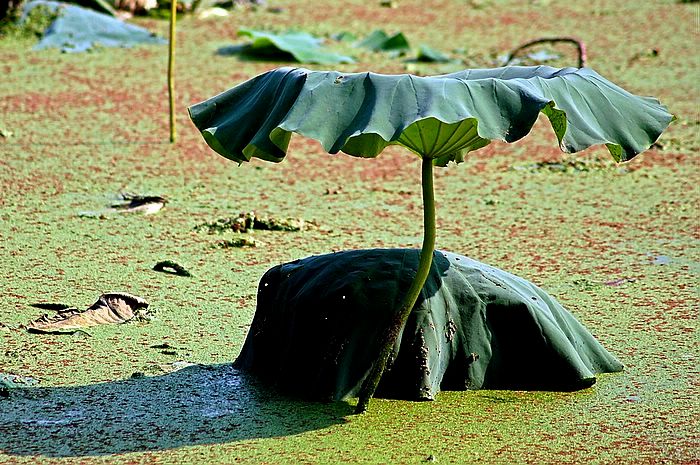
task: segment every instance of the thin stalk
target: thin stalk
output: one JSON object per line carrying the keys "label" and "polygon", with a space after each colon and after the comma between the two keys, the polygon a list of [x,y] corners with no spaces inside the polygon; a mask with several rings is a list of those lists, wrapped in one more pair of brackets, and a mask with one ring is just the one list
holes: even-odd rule
{"label": "thin stalk", "polygon": [[176,139],[175,112],[174,79],[173,73],[174,71],[174,64],[175,40],[177,4],[177,0],[171,0],[170,26],[169,47],[168,74],[167,72],[168,83],[169,103],[169,116],[170,138],[170,142],[174,143]]}
{"label": "thin stalk", "polygon": [[422,188],[424,219],[424,237],[417,270],[409,289],[398,311],[382,336],[380,351],[378,356],[362,386],[355,412],[358,414],[366,411],[371,398],[375,393],[401,331],[405,324],[414,306],[427,279],[431,268],[436,236],[434,191],[433,186],[433,166],[432,159],[422,158]]}

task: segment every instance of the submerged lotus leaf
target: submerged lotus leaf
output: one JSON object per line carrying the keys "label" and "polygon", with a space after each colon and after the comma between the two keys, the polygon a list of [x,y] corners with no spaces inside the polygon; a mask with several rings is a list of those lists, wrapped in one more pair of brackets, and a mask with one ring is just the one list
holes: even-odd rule
{"label": "submerged lotus leaf", "polygon": [[398,32],[390,36],[383,30],[375,30],[364,39],[356,44],[357,47],[366,48],[376,52],[381,51],[395,51],[400,52],[409,50],[410,46],[406,38],[403,33]]}
{"label": "submerged lotus leaf", "polygon": [[[423,400],[432,399],[439,390],[491,389],[574,390],[588,387],[596,381],[596,373],[621,371],[623,367],[560,303],[535,285],[519,277],[460,255],[436,250],[429,276],[394,348],[391,366],[382,378],[378,394],[389,397]],[[372,249],[349,251],[311,257],[274,267],[261,278],[255,317],[236,366],[261,376],[287,392],[315,399],[340,399],[356,395],[375,360],[380,343],[380,333],[391,321],[417,267],[419,251],[410,249]]]}
{"label": "submerged lotus leaf", "polygon": [[555,68],[544,66],[467,70],[441,76],[385,75],[367,72],[346,74],[336,71],[313,71],[302,68],[279,68],[260,75],[189,109],[191,118],[211,147],[225,157],[240,162],[256,157],[276,163],[284,159],[292,132],[315,139],[330,153],[344,152],[358,157],[375,157],[388,145],[402,145],[422,157],[434,159],[436,165],[445,165],[450,161],[461,162],[468,152],[486,146],[491,140],[516,141],[528,134],[540,113],[547,115],[563,151],[575,152],[597,144],[605,144],[616,161],[626,161],[650,147],[674,117],[656,99],[633,95],[587,68]]}
{"label": "submerged lotus leaf", "polygon": [[282,34],[277,34],[245,28],[240,28],[237,35],[251,38],[251,42],[240,51],[246,54],[262,57],[279,55],[281,53],[290,55],[295,60],[301,63],[332,64],[354,62],[352,58],[326,51],[322,47],[323,40],[304,32],[290,32]]}
{"label": "submerged lotus leaf", "polygon": [[141,44],[164,44],[165,40],[159,37],[142,27],[127,23],[109,15],[71,4],[48,0],[33,0],[24,5],[21,21],[25,21],[35,7],[43,7],[57,15],[55,19],[44,32],[41,41],[33,48],[37,50],[51,48],[59,48],[65,52],[84,52],[97,46],[108,47],[130,47]]}

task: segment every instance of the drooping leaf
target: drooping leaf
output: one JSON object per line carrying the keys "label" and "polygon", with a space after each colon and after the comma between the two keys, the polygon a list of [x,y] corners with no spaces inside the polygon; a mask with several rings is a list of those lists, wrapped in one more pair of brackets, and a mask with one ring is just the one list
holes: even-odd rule
{"label": "drooping leaf", "polygon": [[75,308],[67,308],[59,311],[53,316],[45,315],[27,325],[27,331],[38,333],[71,333],[89,327],[105,324],[115,324],[124,323],[133,319],[149,306],[149,303],[140,297],[125,293],[106,293],[101,295],[97,301],[87,309],[82,311]]}
{"label": "drooping leaf", "polygon": [[616,161],[628,160],[650,147],[674,117],[656,99],[636,96],[615,85],[590,69],[562,68],[538,66],[469,70],[433,77],[363,73],[346,74],[335,71],[312,71],[301,68],[279,68],[258,76],[189,109],[191,118],[211,148],[228,158],[241,163],[255,157],[274,162],[283,160],[293,132],[319,141],[328,153],[344,152],[358,157],[375,157],[389,144],[401,145],[423,157],[434,159],[436,164],[445,165],[450,161],[461,162],[468,152],[486,146],[491,140],[516,141],[528,134],[541,112],[548,117],[562,150],[573,153],[597,144],[605,144]]}
{"label": "drooping leaf", "polygon": [[[391,369],[382,378],[378,395],[406,399],[429,400],[440,390],[491,389],[569,390],[586,388],[595,382],[595,373],[620,371],[624,367],[561,304],[541,289],[524,279],[460,255],[436,250],[429,276],[393,350]],[[381,330],[391,321],[417,267],[419,251],[410,249],[370,249],[347,251],[305,258],[271,268],[261,279],[255,318],[235,366],[256,374],[284,391],[314,399],[343,398],[357,394],[379,350]]]}
{"label": "drooping leaf", "polygon": [[406,38],[402,32],[398,32],[390,36],[384,30],[376,30],[364,39],[356,44],[357,47],[366,48],[373,51],[393,51],[404,52],[409,50],[410,46]]}
{"label": "drooping leaf", "polygon": [[126,23],[114,17],[74,5],[48,0],[34,0],[24,5],[23,18],[27,17],[35,7],[42,6],[53,12],[57,13],[57,17],[46,30],[40,42],[34,47],[35,49],[58,48],[66,52],[84,52],[96,46],[109,47],[129,47],[139,44],[164,44],[165,40],[156,36],[144,28],[131,24]]}
{"label": "drooping leaf", "polygon": [[262,58],[269,57],[275,57],[282,58],[286,55],[301,63],[331,64],[350,63],[354,61],[351,57],[341,55],[327,51],[322,46],[323,40],[304,32],[290,32],[282,34],[275,34],[267,32],[243,28],[238,30],[238,36],[251,37],[252,41],[241,48],[239,52],[249,55],[257,56]]}

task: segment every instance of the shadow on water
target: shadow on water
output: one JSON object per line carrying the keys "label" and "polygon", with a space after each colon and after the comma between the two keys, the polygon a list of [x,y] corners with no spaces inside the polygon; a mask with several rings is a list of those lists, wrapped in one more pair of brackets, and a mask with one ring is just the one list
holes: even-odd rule
{"label": "shadow on water", "polygon": [[266,62],[270,61],[294,63],[299,61],[290,53],[279,49],[275,47],[258,47],[254,48],[247,44],[233,45],[219,47],[216,51],[216,55],[221,56],[235,56],[242,61],[257,62]]}
{"label": "shadow on water", "polygon": [[119,453],[171,449],[189,445],[224,443],[249,439],[286,436],[319,429],[345,422],[344,416],[352,414],[352,407],[345,402],[315,403],[286,398],[262,386],[253,378],[229,365],[200,366],[194,365],[163,376],[146,377],[82,386],[12,389],[9,398],[0,398],[0,450],[13,455],[41,455],[53,457],[95,456]]}

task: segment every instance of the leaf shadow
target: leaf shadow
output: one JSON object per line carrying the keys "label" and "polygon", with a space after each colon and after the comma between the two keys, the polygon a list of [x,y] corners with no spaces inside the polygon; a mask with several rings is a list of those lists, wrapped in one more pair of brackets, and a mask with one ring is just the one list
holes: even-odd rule
{"label": "leaf shadow", "polygon": [[320,429],[346,422],[344,417],[352,413],[353,408],[347,402],[317,403],[287,398],[263,386],[254,378],[226,364],[222,365],[195,365],[161,376],[135,378],[83,386],[22,388],[11,390],[9,398],[0,398],[0,451],[17,456],[40,455],[52,457],[98,456],[130,452],[163,450],[192,445],[226,443],[251,439],[287,436]]}
{"label": "leaf shadow", "polygon": [[299,62],[291,53],[279,49],[275,47],[253,48],[246,44],[240,45],[231,45],[219,47],[216,51],[216,55],[221,56],[237,56],[241,61],[256,62]]}

